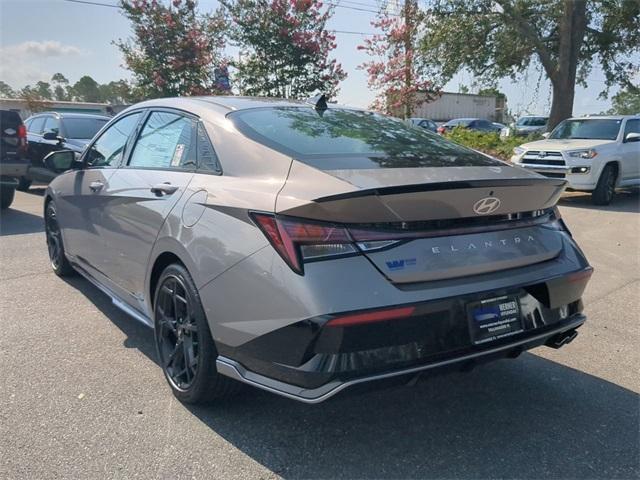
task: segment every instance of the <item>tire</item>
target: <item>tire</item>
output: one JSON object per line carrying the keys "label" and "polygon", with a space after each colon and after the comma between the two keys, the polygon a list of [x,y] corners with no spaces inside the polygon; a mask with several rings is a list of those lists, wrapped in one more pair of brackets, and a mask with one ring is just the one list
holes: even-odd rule
{"label": "tire", "polygon": [[13,202],[15,195],[15,188],[11,187],[0,187],[0,210],[4,210],[10,207]]}
{"label": "tire", "polygon": [[17,188],[17,190],[22,191],[28,191],[32,183],[33,182],[25,177],[21,177],[19,180],[19,184]]}
{"label": "tire", "polygon": [[238,391],[241,386],[239,382],[219,374],[216,369],[217,353],[196,286],[187,270],[180,264],[172,264],[165,268],[159,279],[155,294],[154,309],[154,335],[158,359],[166,379],[177,399],[187,404],[207,403],[219,398],[230,396]]}
{"label": "tire", "polygon": [[52,268],[55,274],[61,277],[69,276],[73,274],[74,270],[67,258],[64,248],[62,236],[58,222],[56,208],[53,201],[49,201],[46,205],[45,210],[45,231],[50,262]]}
{"label": "tire", "polygon": [[592,193],[592,203],[596,205],[609,205],[611,202],[615,194],[615,188],[617,173],[614,165],[606,165],[601,174],[598,180],[596,187]]}

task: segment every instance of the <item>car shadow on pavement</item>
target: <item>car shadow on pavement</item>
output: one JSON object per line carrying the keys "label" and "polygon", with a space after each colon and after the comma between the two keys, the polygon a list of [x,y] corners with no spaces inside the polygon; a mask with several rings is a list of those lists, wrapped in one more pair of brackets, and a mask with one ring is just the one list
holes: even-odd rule
{"label": "car shadow on pavement", "polygon": [[557,205],[563,207],[573,207],[577,208],[608,211],[638,213],[640,212],[640,189],[633,190],[624,190],[618,191],[609,205],[604,206],[594,205],[591,200],[591,195],[587,193],[569,192],[562,196]]}
{"label": "car shadow on pavement", "polygon": [[[638,478],[640,471],[639,395],[607,381],[526,352],[516,360],[504,360],[481,366],[471,372],[425,377],[414,385],[357,393],[347,391],[319,405],[306,405],[249,387],[237,396],[206,406],[184,406],[196,417],[242,452],[283,478]],[[123,346],[137,349],[157,364],[152,331],[113,306],[109,298],[81,277],[65,280],[84,294],[127,336]]]}
{"label": "car shadow on pavement", "polygon": [[44,224],[42,216],[29,213],[10,208],[0,213],[0,236],[27,234],[40,232],[44,232]]}

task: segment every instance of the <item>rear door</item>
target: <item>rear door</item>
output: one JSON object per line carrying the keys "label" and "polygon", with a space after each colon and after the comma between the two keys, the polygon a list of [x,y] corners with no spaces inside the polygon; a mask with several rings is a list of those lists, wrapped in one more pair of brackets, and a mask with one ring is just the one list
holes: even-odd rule
{"label": "rear door", "polygon": [[139,133],[127,163],[112,176],[104,193],[109,198],[104,215],[105,261],[102,266],[107,276],[136,299],[142,300],[147,264],[153,245],[166,218],[181,197],[193,176],[196,164],[195,133],[196,119],[178,111],[164,109],[150,111]]}

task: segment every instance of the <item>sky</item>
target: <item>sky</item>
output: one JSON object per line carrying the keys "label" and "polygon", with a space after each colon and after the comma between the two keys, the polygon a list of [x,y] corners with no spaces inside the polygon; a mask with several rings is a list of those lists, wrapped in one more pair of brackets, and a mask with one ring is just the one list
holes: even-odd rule
{"label": "sky", "polygon": [[[100,83],[131,77],[129,73],[122,65],[123,61],[119,49],[111,42],[130,37],[129,21],[115,8],[74,3],[64,0],[0,0],[0,79],[17,89],[40,80],[48,81],[54,73],[61,72],[73,83],[84,75],[89,75]],[[337,46],[331,56],[341,62],[348,76],[342,84],[337,101],[365,108],[373,100],[373,93],[368,89],[366,75],[356,67],[367,60],[367,56],[356,48],[365,38],[359,34],[337,33]],[[533,67],[529,72],[516,82],[508,80],[501,81],[498,86],[507,96],[509,110],[515,114],[548,114],[551,102],[550,83]],[[362,10],[376,10],[376,0],[351,0],[337,9],[327,28],[342,31],[369,33],[374,32],[370,24],[376,15]],[[594,68],[588,80],[588,88],[577,87],[573,115],[597,113],[610,108],[610,101],[597,98],[604,87],[604,75],[600,69]],[[472,86],[475,77],[468,72],[461,72],[445,87],[445,91],[457,92],[460,85]],[[200,10],[210,11],[218,6],[217,0],[199,0]],[[88,0],[100,3],[116,4],[118,0]]]}

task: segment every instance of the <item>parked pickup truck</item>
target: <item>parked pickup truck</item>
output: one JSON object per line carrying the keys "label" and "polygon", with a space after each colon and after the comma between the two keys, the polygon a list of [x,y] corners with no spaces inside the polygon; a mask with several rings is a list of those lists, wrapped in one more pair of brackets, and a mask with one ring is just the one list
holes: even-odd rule
{"label": "parked pickup truck", "polygon": [[592,203],[599,205],[608,205],[613,198],[616,188],[640,186],[640,114],[626,116],[595,116],[567,119],[560,123],[545,139],[524,144],[515,148],[512,162],[548,177],[566,179],[568,183],[567,187],[572,190],[592,192]]}
{"label": "parked pickup truck", "polygon": [[15,190],[19,183],[19,180],[25,176],[27,172],[29,163],[26,158],[27,142],[27,138],[26,129],[18,113],[10,110],[0,110],[0,209],[4,210],[12,204],[15,194]]}

